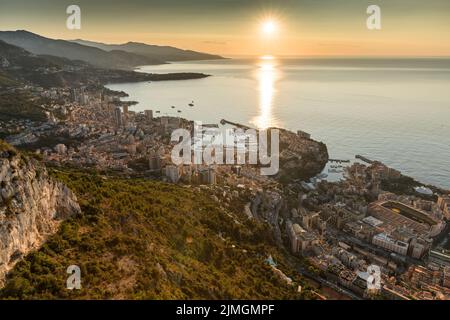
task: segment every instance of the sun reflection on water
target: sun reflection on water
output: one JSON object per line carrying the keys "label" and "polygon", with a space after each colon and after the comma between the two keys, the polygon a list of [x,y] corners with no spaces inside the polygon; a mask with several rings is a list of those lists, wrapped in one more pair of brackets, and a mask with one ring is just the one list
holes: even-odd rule
{"label": "sun reflection on water", "polygon": [[277,67],[276,59],[272,56],[262,56],[258,62],[258,68],[256,76],[259,85],[258,89],[259,95],[259,115],[253,119],[252,122],[257,128],[264,129],[277,125],[276,121],[273,115],[274,101],[276,90],[276,83],[280,73]]}

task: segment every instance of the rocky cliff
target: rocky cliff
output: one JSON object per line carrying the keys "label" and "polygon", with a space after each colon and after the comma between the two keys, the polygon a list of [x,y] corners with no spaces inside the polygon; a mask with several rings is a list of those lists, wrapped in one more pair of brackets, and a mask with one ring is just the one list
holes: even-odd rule
{"label": "rocky cliff", "polygon": [[0,139],[0,287],[2,286],[7,272],[13,267],[15,263],[31,250],[38,248],[48,236],[56,232],[61,221],[74,214],[81,212],[75,195],[63,184],[54,180],[48,176],[46,169],[36,161],[20,154],[15,150],[5,144]]}
{"label": "rocky cliff", "polygon": [[289,183],[296,180],[306,181],[322,172],[329,158],[327,147],[324,143],[313,140],[308,137],[303,136],[284,129],[278,129],[280,132],[280,169],[276,177],[281,183]]}

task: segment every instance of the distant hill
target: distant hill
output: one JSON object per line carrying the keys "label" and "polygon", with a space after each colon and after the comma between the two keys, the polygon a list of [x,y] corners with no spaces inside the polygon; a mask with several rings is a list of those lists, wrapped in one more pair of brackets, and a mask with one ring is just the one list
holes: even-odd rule
{"label": "distant hill", "polygon": [[17,31],[0,31],[0,39],[8,43],[22,48],[32,53],[39,55],[48,55],[67,58],[73,60],[81,60],[97,67],[113,69],[129,69],[140,65],[159,64],[166,63],[163,59],[155,57],[145,57],[133,53],[117,50],[111,51],[107,51],[91,46],[87,46],[72,42],[63,40],[56,40],[48,38],[23,30]]}
{"label": "distant hill", "polygon": [[39,56],[31,53],[20,47],[12,45],[0,40],[0,88],[5,87],[16,86],[20,84],[32,84],[46,87],[61,86],[67,83],[63,70],[67,68],[72,68],[76,70],[81,70],[90,66],[82,61],[75,61],[60,57],[56,57],[48,55]]}
{"label": "distant hill", "polygon": [[[96,85],[117,82],[161,81],[174,80],[199,79],[209,76],[201,73],[181,73],[159,74],[151,74],[124,70],[94,67],[86,62],[79,60],[71,60],[63,57],[59,57],[48,55],[39,55],[33,54],[20,47],[10,44],[0,40],[0,89],[3,87],[11,87],[21,84],[31,84],[40,86],[45,88],[69,86],[92,85]],[[122,52],[124,55],[129,53]]]}
{"label": "distant hill", "polygon": [[74,43],[98,48],[102,50],[113,52],[115,50],[123,51],[140,55],[152,59],[163,59],[166,61],[177,61],[200,60],[225,59],[219,55],[215,55],[188,50],[184,50],[169,46],[147,45],[149,44],[134,42],[130,42],[123,44],[107,44],[77,39],[79,40],[73,40]]}
{"label": "distant hill", "polygon": [[53,65],[50,61],[37,56],[17,46],[9,44],[3,41],[0,41],[0,57],[1,67],[15,67],[19,66],[23,68],[32,68],[36,66],[49,67]]}
{"label": "distant hill", "polygon": [[138,66],[147,65],[163,64],[169,61],[203,60],[208,59],[223,59],[220,56],[163,46],[157,46],[131,42],[121,45],[111,45],[81,40],[70,41],[47,38],[24,30],[19,30],[15,31],[0,31],[0,40],[22,48],[36,55],[47,55],[66,58],[72,60],[79,60],[87,62],[93,66],[108,69],[131,69]]}

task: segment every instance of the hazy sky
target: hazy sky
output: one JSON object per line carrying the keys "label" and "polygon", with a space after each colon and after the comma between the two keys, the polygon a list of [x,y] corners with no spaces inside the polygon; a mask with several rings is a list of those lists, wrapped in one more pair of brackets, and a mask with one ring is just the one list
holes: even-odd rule
{"label": "hazy sky", "polygon": [[[71,39],[80,38],[111,43],[121,43],[131,41],[173,46],[227,55],[258,55],[268,53],[283,55],[375,55],[450,56],[450,0],[281,0],[275,1],[249,0],[82,0],[0,0],[0,30],[24,29],[53,38]],[[369,4],[379,5],[382,13],[382,30],[372,31],[366,28],[366,10]],[[65,23],[67,18],[66,9],[71,3],[81,6],[82,30],[68,30]],[[270,17],[278,24],[278,30],[269,40],[261,32],[261,22]]]}

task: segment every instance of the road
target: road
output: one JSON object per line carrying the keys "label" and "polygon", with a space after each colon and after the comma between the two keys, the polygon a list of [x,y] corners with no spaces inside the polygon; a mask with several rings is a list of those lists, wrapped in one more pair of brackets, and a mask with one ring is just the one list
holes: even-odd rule
{"label": "road", "polygon": [[354,300],[363,300],[361,297],[352,292],[325,279],[311,273],[302,267],[298,267],[297,270],[302,276],[309,278],[315,281],[320,283],[322,286],[326,286],[331,288],[336,291],[353,299]]}

